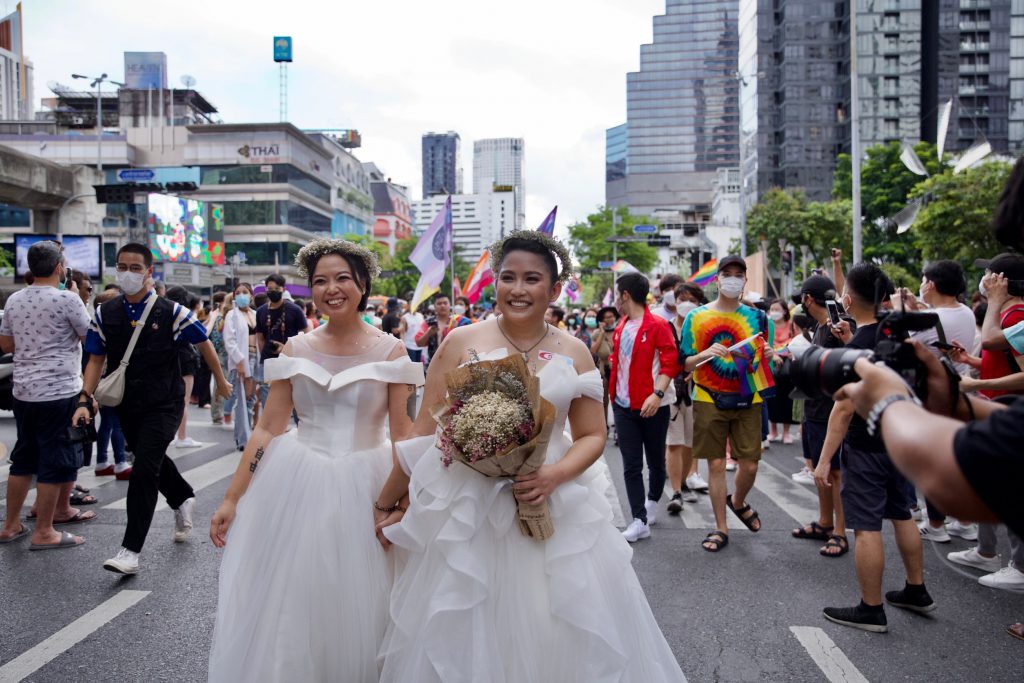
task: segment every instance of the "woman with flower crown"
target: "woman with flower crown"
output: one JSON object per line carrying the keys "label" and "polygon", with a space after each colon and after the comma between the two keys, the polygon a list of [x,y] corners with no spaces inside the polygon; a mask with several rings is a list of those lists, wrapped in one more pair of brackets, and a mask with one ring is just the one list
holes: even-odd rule
{"label": "woman with flower crown", "polygon": [[[686,680],[656,622],[632,567],[630,549],[612,523],[602,470],[591,467],[601,455],[606,440],[602,380],[589,351],[578,339],[545,323],[544,315],[572,271],[565,246],[540,233],[520,230],[491,247],[499,317],[454,330],[440,346],[429,369],[422,407],[409,440],[396,444],[399,461],[374,504],[380,543],[406,550],[407,562],[396,578],[390,605],[392,622],[382,648],[382,682],[523,683],[617,681],[648,683]],[[457,462],[446,468],[436,444],[436,425],[430,410],[445,399],[445,374],[472,360],[498,358],[520,353],[539,378],[541,395],[556,408],[556,420],[543,466],[533,474],[510,479],[488,478]],[[555,533],[541,542],[520,532],[515,499],[532,504],[547,502]]]}
{"label": "woman with flower crown", "polygon": [[[374,537],[373,500],[393,465],[390,439],[404,438],[411,427],[406,405],[411,391],[423,382],[422,366],[410,362],[401,341],[364,323],[360,318],[379,268],[372,252],[344,240],[316,240],[301,249],[296,260],[299,272],[308,279],[315,305],[330,321],[313,332],[290,339],[280,358],[266,361],[265,375],[272,387],[259,423],[250,438],[224,499],[211,521],[210,536],[215,546],[225,548],[220,571],[218,604],[209,671],[209,681],[317,681],[376,682],[379,676],[377,656],[388,622],[388,598],[392,585],[394,556],[387,554]],[[294,408],[301,419],[296,430],[285,432]]]}

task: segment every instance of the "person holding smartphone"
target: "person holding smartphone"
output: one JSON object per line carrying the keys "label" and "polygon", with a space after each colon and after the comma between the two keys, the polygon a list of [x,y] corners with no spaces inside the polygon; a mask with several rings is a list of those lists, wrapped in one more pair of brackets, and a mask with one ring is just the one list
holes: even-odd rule
{"label": "person holding smartphone", "polygon": [[[284,299],[286,279],[281,274],[273,274],[264,279],[268,301],[256,311],[256,332],[261,364],[268,359],[278,357],[288,339],[307,330],[308,324],[304,311],[295,304]],[[267,389],[261,388],[260,402],[265,404]]]}

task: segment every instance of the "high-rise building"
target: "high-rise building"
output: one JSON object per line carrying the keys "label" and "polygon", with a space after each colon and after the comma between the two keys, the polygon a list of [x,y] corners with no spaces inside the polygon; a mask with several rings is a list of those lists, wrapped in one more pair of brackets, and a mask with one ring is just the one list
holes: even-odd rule
{"label": "high-rise building", "polygon": [[[638,213],[652,213],[655,209],[689,210],[701,207],[706,214],[711,204],[712,184],[718,168],[738,164],[738,84],[735,76],[738,46],[737,7],[735,0],[667,0],[665,14],[653,18],[653,43],[641,46],[640,71],[627,74],[627,127],[625,191],[614,203],[627,205]],[[619,145],[624,132],[617,128],[607,133]]]}
{"label": "high-rise building", "polygon": [[606,130],[606,182],[605,203],[609,206],[616,206],[625,204],[626,176],[628,169],[627,163],[628,151],[628,124],[624,123]]}
{"label": "high-rise building", "polygon": [[462,169],[460,165],[460,148],[461,142],[459,134],[453,131],[439,134],[431,132],[422,136],[422,159],[423,199],[439,194],[462,194]]}
{"label": "high-rise building", "polygon": [[511,188],[516,199],[515,216],[515,229],[521,229],[525,221],[525,179],[524,166],[525,144],[523,138],[494,138],[474,141],[473,172],[473,192],[479,194]]}
{"label": "high-rise building", "polygon": [[33,75],[33,64],[24,57],[21,7],[20,2],[16,11],[0,19],[0,120],[31,120],[34,114]]}

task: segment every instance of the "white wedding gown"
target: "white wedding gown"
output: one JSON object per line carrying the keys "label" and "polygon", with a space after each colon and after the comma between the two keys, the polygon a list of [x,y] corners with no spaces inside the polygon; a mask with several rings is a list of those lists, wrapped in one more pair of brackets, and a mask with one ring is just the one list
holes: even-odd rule
{"label": "white wedding gown", "polygon": [[388,597],[392,586],[396,551],[385,552],[375,537],[372,504],[392,466],[392,453],[386,430],[389,383],[423,384],[423,367],[406,359],[385,360],[402,342],[388,335],[363,354],[341,357],[322,354],[310,348],[308,334],[292,338],[294,355],[265,361],[266,380],[290,380],[299,426],[273,440],[265,451],[230,529],[220,571],[217,613],[208,680],[220,682],[377,682],[379,675],[377,656],[388,622]]}
{"label": "white wedding gown", "polygon": [[[381,652],[383,660],[382,681],[401,683],[433,682],[460,683],[680,682],[686,679],[658,626],[631,564],[632,551],[613,524],[606,490],[609,484],[606,467],[592,467],[582,476],[557,488],[549,503],[555,530],[552,538],[541,542],[523,536],[516,523],[516,508],[509,479],[486,478],[460,463],[444,468],[434,435],[397,443],[400,460],[411,475],[409,508],[401,523],[386,529],[385,534],[408,555],[391,594],[391,624]],[[557,357],[540,369],[541,394],[557,408],[557,421],[546,457],[548,463],[560,460],[572,444],[564,427],[571,401],[584,397],[601,403],[604,385],[597,369],[581,375]],[[505,356],[504,348],[488,354],[489,358]]]}

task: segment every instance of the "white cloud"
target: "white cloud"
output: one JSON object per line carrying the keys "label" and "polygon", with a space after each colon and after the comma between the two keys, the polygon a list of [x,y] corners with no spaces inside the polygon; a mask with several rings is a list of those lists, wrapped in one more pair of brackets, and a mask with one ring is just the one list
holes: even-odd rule
{"label": "white cloud", "polygon": [[523,136],[526,141],[527,226],[538,224],[554,204],[559,204],[559,227],[583,218],[604,200],[604,129],[625,121],[625,73],[638,67],[640,43],[651,42],[652,15],[664,12],[664,0],[527,0],[505,3],[474,0],[348,2],[207,0],[166,3],[113,0],[74,3],[49,0],[25,0],[25,53],[36,65],[36,97],[48,96],[47,81],[69,82],[71,72],[108,73],[116,79],[123,75],[123,50],[166,51],[172,84],[185,73],[197,78],[197,89],[219,108],[225,121],[275,121],[278,117],[277,67],[271,60],[272,35],[293,35],[296,61],[289,67],[289,120],[304,128],[351,127],[361,130],[364,147],[356,152],[361,160],[373,161],[397,182],[408,185],[414,198],[420,195],[420,136],[427,131],[457,130],[462,138],[462,161],[468,186],[472,173],[472,140],[485,137]]}

